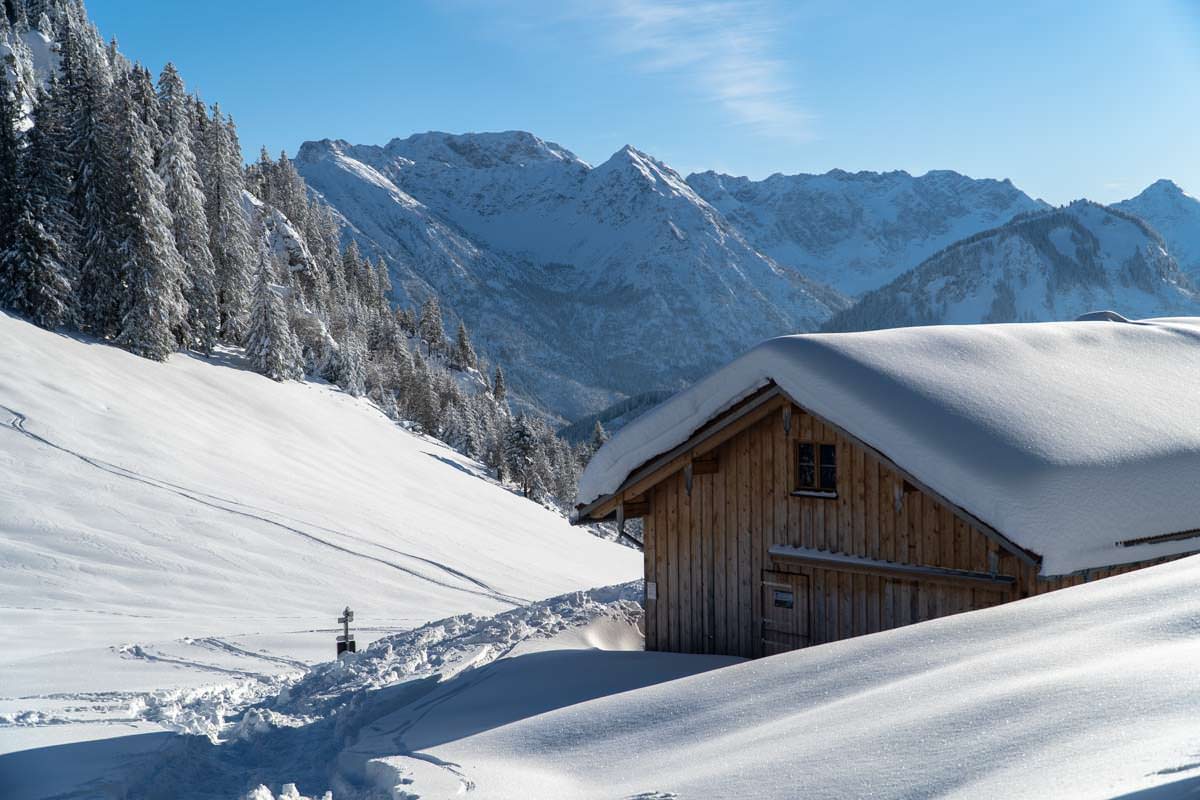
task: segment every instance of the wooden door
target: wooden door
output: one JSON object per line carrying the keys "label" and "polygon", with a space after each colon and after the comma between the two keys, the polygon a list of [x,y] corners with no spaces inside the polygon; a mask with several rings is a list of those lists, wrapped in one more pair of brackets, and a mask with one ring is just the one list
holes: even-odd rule
{"label": "wooden door", "polygon": [[761,621],[762,655],[770,655],[797,649],[808,646],[810,621],[808,576],[800,574],[764,571],[762,579],[763,603],[763,616]]}

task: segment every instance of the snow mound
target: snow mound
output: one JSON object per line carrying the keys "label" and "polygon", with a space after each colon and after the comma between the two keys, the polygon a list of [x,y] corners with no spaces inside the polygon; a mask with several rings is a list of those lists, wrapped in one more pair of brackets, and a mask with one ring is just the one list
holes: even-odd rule
{"label": "snow mound", "polygon": [[[632,689],[738,661],[730,658],[696,658],[642,653],[640,581],[563,595],[489,617],[462,615],[379,640],[364,650],[312,668],[305,676],[289,681],[275,696],[242,708],[231,723],[206,732],[206,737],[175,737],[151,759],[124,768],[109,781],[127,796],[213,797],[220,796],[288,800],[333,794],[339,800],[386,797],[453,796],[472,787],[457,765],[421,753],[427,743],[452,738],[459,731],[475,733],[506,722],[612,692]],[[560,664],[597,666],[564,672]]]}
{"label": "snow mound", "polygon": [[770,340],[625,427],[596,454],[580,481],[580,500],[585,503],[612,492],[640,465],[686,441],[701,425],[772,380],[800,405],[857,435],[945,497],[1043,558],[1042,573],[1052,575],[1195,550],[1196,539],[1120,548],[1116,542],[1200,528],[1200,496],[1193,487],[1200,468],[1200,319],[1177,317],[1134,324],[1096,321],[912,328],[861,333],[801,335]]}
{"label": "snow mound", "polygon": [[[432,747],[424,755],[457,766],[474,787],[472,796],[494,800],[604,800],[645,797],[841,800],[845,798],[1191,798],[1200,790],[1200,579],[1200,558],[1192,558],[988,609],[736,665],[568,707]],[[482,703],[487,688],[482,688],[472,699]]]}

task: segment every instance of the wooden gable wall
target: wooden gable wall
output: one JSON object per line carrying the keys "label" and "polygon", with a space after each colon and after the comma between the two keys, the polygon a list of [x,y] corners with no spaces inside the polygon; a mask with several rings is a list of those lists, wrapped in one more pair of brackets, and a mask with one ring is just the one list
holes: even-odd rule
{"label": "wooden gable wall", "polygon": [[[1084,581],[1083,576],[1046,580],[1037,578],[1037,567],[1020,560],[958,512],[906,480],[895,465],[784,398],[755,423],[715,448],[716,472],[674,472],[647,490],[648,511],[644,521],[647,649],[755,657],[782,649],[833,641],[996,604]],[[768,552],[776,544],[847,554],[881,561],[1010,576],[1011,585],[873,574],[795,562]],[[793,496],[796,479],[795,444],[801,440],[837,445],[838,493],[835,499]],[[793,590],[804,615],[793,645],[763,644],[763,628],[772,626],[770,592],[780,587]],[[1128,567],[1093,572],[1095,578],[1133,568]]]}

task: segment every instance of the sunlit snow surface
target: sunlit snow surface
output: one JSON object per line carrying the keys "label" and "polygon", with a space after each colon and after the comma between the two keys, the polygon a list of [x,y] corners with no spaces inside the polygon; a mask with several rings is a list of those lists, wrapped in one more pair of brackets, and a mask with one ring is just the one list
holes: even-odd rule
{"label": "sunlit snow surface", "polygon": [[[1176,798],[1200,793],[1200,559],[1192,558],[1017,603],[752,662],[640,651],[638,582],[584,593],[573,589],[637,576],[640,556],[568,527],[562,519],[473,475],[471,462],[397,429],[368,406],[322,386],[273,384],[236,367],[177,356],[165,367],[0,317],[0,398],[8,425],[0,434],[0,623],[7,645],[0,671],[0,797],[271,798],[275,797],[608,799],[931,797]],[[334,615],[348,602],[355,605],[364,651],[339,664],[329,660]]]}
{"label": "sunlit snow surface", "polygon": [[457,613],[493,613],[568,590],[634,579],[640,574],[640,555],[570,527],[565,519],[487,480],[479,466],[434,441],[408,434],[366,403],[323,385],[277,384],[242,368],[236,354],[220,353],[211,360],[178,355],[164,365],[141,360],[115,348],[44,331],[0,313],[0,635],[0,753],[140,730],[189,729],[179,691],[225,692],[230,708],[270,689],[272,680],[333,656],[336,616],[348,604],[356,610],[359,643]]}

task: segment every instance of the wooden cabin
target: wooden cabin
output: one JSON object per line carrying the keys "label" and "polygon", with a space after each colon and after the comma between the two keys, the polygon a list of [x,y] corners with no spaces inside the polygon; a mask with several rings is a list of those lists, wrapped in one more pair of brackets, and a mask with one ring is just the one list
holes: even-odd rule
{"label": "wooden cabin", "polygon": [[[795,346],[795,340],[873,336],[867,333],[777,339],[788,360],[755,351],[722,372],[669,401],[613,438],[589,468],[593,487],[607,480],[611,488],[578,507],[576,521],[643,519],[646,649],[759,657],[991,606],[1128,571],[1200,549],[1200,505],[1188,497],[1173,518],[1196,520],[1169,530],[1139,528],[1116,536],[1095,526],[1090,511],[1068,549],[1059,546],[1051,529],[1040,539],[1028,522],[1009,530],[1004,489],[997,496],[970,492],[972,478],[988,484],[987,469],[973,476],[970,457],[990,458],[989,439],[973,449],[968,409],[963,443],[948,469],[928,469],[934,428],[913,431],[896,425],[906,417],[878,400],[855,407],[854,392],[880,389],[861,377],[863,362],[849,356],[851,381],[835,381],[844,353],[831,360],[828,347]],[[1053,391],[1027,385],[1029,409],[1047,401],[1045,413],[1054,413]],[[812,409],[814,397],[860,423],[860,430]],[[1038,545],[1055,554],[1056,571],[1048,575]],[[895,389],[898,366],[889,366],[884,383]],[[1199,439],[1183,445],[1200,463]],[[896,388],[898,406],[912,399]],[[945,487],[968,486],[949,497]],[[998,519],[985,522],[983,506]],[[1134,492],[1122,502],[1139,502]]]}

